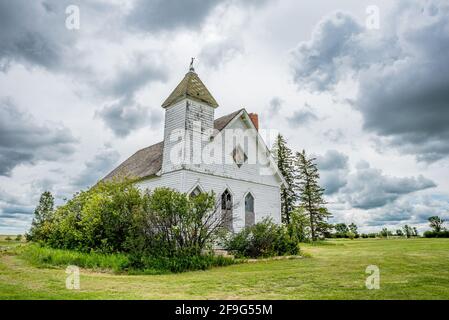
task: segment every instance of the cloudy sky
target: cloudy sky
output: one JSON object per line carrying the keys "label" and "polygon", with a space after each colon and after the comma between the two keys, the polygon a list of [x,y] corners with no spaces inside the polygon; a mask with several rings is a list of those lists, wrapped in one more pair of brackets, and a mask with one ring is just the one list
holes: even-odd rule
{"label": "cloudy sky", "polygon": [[[197,57],[196,70],[219,103],[217,117],[243,107],[260,115],[261,127],[280,130],[294,150],[304,150],[317,157],[328,202],[335,221],[358,223],[363,231],[375,231],[384,226],[395,229],[407,223],[425,230],[427,216],[438,215],[449,218],[449,5],[448,1],[318,0],[312,1],[282,0],[85,0],[0,0],[0,233],[22,233],[29,227],[33,210],[42,191],[51,190],[60,203],[74,192],[93,184],[116,165],[140,148],[162,141],[164,110],[159,106],[186,73],[190,57]],[[79,30],[74,23],[71,4],[80,9]]]}

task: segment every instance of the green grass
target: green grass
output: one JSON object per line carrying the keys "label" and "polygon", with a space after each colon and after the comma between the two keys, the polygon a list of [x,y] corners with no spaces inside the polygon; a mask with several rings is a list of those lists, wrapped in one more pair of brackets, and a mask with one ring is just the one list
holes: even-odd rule
{"label": "green grass", "polygon": [[12,252],[16,254],[27,262],[36,267],[66,267],[69,265],[74,265],[83,268],[91,269],[94,271],[120,273],[137,275],[138,274],[166,274],[189,271],[200,270],[206,270],[218,266],[226,266],[237,263],[239,261],[221,256],[207,255],[196,256],[162,257],[144,257],[139,264],[139,268],[132,267],[128,255],[119,253],[115,254],[104,254],[96,252],[85,253],[72,250],[67,250],[55,249],[41,246],[37,244],[29,244],[15,248]]}
{"label": "green grass", "polygon": [[[216,268],[208,270],[165,275],[118,275],[110,273],[101,273],[86,269],[81,270],[81,290],[75,291],[65,289],[65,268],[38,268],[16,255],[4,253],[0,255],[0,299],[449,299],[449,239],[395,239],[389,240],[368,239],[364,240],[344,240],[330,241],[316,245],[303,245],[302,249],[306,254],[306,258],[248,263]],[[366,290],[365,285],[365,270],[368,265],[377,265],[380,269],[380,290]]]}
{"label": "green grass", "polygon": [[44,247],[34,244],[29,244],[17,249],[16,251],[20,257],[24,259],[32,265],[38,267],[51,267],[55,266],[66,267],[69,265],[75,265],[84,268],[93,269],[99,271],[105,271],[110,270],[117,273],[123,270],[129,262],[127,256],[123,254],[104,254],[92,252],[93,253],[84,253],[75,251],[54,249]]}

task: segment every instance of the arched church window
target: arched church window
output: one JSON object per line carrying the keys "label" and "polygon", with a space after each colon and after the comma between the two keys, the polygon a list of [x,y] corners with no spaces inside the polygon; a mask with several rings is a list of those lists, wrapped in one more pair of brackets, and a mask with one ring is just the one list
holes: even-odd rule
{"label": "arched church window", "polygon": [[223,223],[223,227],[232,232],[233,230],[233,201],[232,196],[228,189],[226,189],[223,193],[221,197],[221,204]]}
{"label": "arched church window", "polygon": [[251,226],[255,224],[255,220],[254,203],[254,198],[252,194],[250,193],[248,193],[245,198],[245,226],[247,227]]}

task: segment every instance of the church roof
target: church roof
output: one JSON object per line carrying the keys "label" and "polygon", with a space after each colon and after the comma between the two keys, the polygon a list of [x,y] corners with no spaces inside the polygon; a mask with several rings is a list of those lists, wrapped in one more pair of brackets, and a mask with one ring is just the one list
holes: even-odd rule
{"label": "church roof", "polygon": [[163,141],[142,149],[138,151],[126,160],[104,178],[103,177],[102,181],[109,181],[115,178],[142,178],[154,175],[160,170],[162,166]]}
{"label": "church roof", "polygon": [[[125,178],[125,177],[141,179],[152,176],[161,170],[162,166],[163,150],[164,141],[145,148],[138,151],[126,160],[115,169],[102,179],[102,181],[109,181],[115,178]],[[219,131],[223,130],[243,109],[241,109],[232,113],[219,118],[214,121],[214,128]]]}
{"label": "church roof", "polygon": [[162,105],[164,108],[177,102],[185,98],[189,97],[193,99],[198,100],[207,104],[213,107],[218,107],[218,104],[209,91],[198,76],[194,71],[189,71],[178,85],[165,101]]}

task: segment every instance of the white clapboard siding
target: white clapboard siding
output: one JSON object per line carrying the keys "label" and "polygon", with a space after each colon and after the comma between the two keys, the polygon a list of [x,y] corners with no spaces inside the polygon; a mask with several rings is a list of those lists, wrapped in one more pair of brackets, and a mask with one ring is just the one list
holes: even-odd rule
{"label": "white clapboard siding", "polygon": [[219,200],[221,195],[227,188],[233,196],[234,212],[235,219],[233,224],[236,231],[243,227],[245,214],[244,209],[244,199],[249,191],[255,199],[254,206],[255,209],[256,223],[266,217],[270,217],[276,223],[280,223],[281,219],[280,214],[280,190],[279,186],[266,185],[242,180],[223,177],[186,170],[173,171],[162,176],[142,181],[138,183],[138,188],[152,190],[158,187],[166,187],[187,193],[191,191],[197,186],[202,190],[206,192],[214,191]]}

